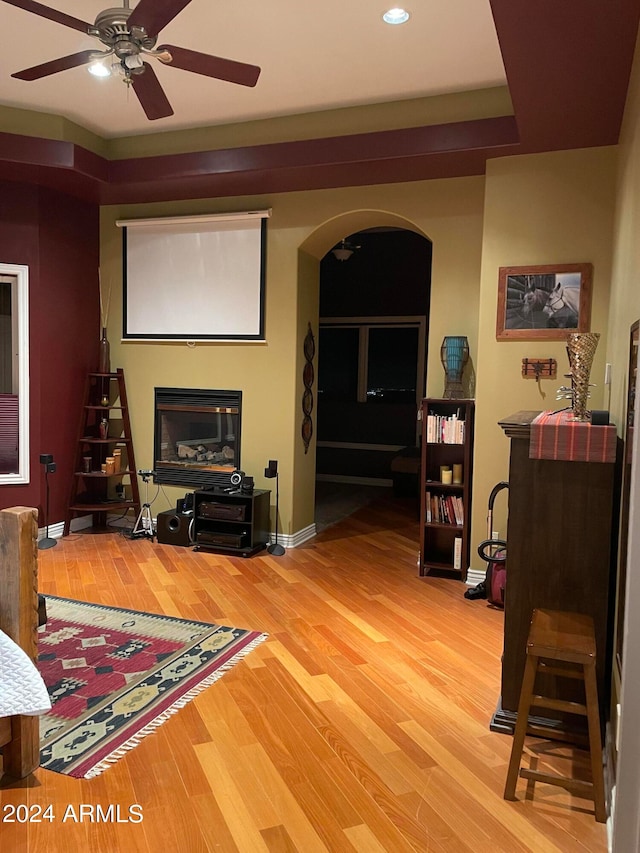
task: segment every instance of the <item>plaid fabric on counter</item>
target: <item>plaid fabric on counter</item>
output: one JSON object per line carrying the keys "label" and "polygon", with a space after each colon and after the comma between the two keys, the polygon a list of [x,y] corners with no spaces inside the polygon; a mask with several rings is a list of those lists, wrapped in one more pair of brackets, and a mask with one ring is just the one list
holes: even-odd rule
{"label": "plaid fabric on counter", "polygon": [[541,412],[531,423],[529,457],[535,459],[613,463],[616,458],[617,435],[615,425],[595,426],[588,422],[575,421],[571,410]]}

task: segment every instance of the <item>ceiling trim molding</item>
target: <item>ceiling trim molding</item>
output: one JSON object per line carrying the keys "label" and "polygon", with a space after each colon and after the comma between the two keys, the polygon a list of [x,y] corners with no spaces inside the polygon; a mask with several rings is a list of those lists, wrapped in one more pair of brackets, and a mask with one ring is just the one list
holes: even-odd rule
{"label": "ceiling trim molding", "polygon": [[618,143],[640,18],[639,0],[607,0],[606,9],[600,0],[490,0],[514,114],[357,133],[185,152],[109,160],[73,142],[0,132],[0,179],[47,186],[103,204],[132,203],[296,191],[479,175],[484,174],[487,160],[501,156],[611,145]]}
{"label": "ceiling trim molding", "polygon": [[487,158],[518,152],[518,136],[514,117],[504,117],[328,138],[267,144],[222,150],[156,156],[109,161],[71,142],[0,133],[0,177],[9,180],[22,180],[66,191],[103,204],[129,203],[250,194],[417,180],[483,174]]}
{"label": "ceiling trim molding", "polygon": [[610,145],[618,142],[640,19],[640,3],[633,0],[576,0],[490,0],[510,93],[523,145],[523,153]]}

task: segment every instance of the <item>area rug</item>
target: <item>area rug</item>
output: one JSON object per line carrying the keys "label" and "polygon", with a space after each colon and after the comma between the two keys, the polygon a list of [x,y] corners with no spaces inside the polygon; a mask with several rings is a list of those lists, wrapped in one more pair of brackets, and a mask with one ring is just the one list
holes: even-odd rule
{"label": "area rug", "polygon": [[91,778],[100,774],[207,687],[212,684],[267,637],[263,633],[249,630],[186,620],[46,596],[47,624],[39,634],[38,668],[46,684],[53,705],[52,710],[40,718],[41,767],[79,778]]}

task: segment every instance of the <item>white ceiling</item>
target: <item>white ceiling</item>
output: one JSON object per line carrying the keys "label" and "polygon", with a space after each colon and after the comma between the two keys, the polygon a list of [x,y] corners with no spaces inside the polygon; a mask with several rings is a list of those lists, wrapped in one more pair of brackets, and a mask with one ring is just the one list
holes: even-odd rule
{"label": "white ceiling", "polygon": [[[80,66],[31,83],[10,78],[12,73],[56,58],[100,46],[93,38],[0,1],[0,104],[62,115],[103,136],[110,137],[236,122],[282,115],[505,85],[506,80],[488,0],[414,0],[407,6],[412,16],[408,23],[395,27],[384,24],[380,16],[391,4],[366,0],[232,0],[194,0],[161,31],[159,41],[260,66],[262,71],[255,89],[247,88],[154,63],[155,71],[175,111],[172,117],[149,122],[136,97],[118,78],[96,79]],[[90,23],[109,1],[102,0],[41,0],[44,4]]]}

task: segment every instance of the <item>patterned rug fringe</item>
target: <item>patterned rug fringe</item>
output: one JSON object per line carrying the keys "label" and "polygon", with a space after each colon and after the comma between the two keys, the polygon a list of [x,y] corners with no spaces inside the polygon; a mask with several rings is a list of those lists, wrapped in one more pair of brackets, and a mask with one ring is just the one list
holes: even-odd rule
{"label": "patterned rug fringe", "polygon": [[268,634],[264,633],[257,637],[238,652],[223,665],[178,699],[167,709],[88,771],[83,778],[88,779],[97,777],[123,757],[140,743],[142,739],[151,734],[172,716],[220,678],[242,659],[268,638]]}

